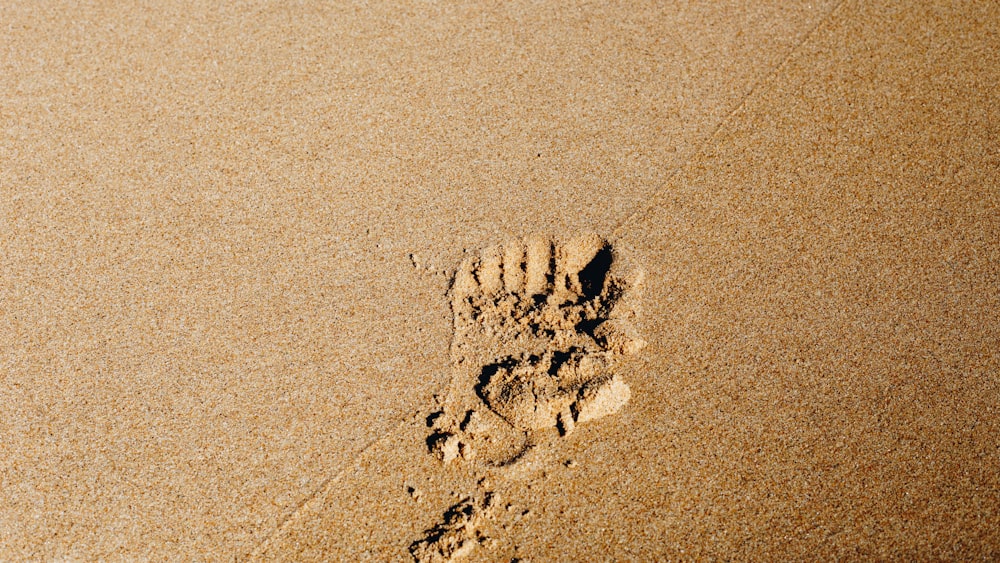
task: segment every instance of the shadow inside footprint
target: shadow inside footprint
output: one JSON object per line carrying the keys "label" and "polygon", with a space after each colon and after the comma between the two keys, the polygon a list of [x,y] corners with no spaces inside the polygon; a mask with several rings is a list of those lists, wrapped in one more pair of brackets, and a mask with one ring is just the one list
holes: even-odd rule
{"label": "shadow inside footprint", "polygon": [[560,350],[554,350],[552,354],[551,364],[549,367],[547,372],[550,377],[557,377],[561,367],[569,361],[573,354],[579,352],[579,348],[572,347],[566,351]]}
{"label": "shadow inside footprint", "polygon": [[580,301],[583,302],[592,300],[598,297],[604,289],[606,279],[613,262],[613,253],[610,245],[606,245],[598,251],[594,257],[578,274],[582,293]]}
{"label": "shadow inside footprint", "polygon": [[[489,400],[486,393],[486,388],[497,374],[502,370],[509,370],[514,368],[519,362],[513,358],[506,358],[504,360],[484,366],[481,371],[478,382],[475,388],[476,393],[483,402],[488,404]],[[537,361],[537,357],[533,360]]]}

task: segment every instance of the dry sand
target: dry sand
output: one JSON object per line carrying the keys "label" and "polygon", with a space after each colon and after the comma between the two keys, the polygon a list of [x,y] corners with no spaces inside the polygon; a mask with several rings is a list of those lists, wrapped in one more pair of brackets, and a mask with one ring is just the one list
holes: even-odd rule
{"label": "dry sand", "polygon": [[[994,2],[789,2],[617,5],[518,2],[488,5],[271,3],[10,3],[0,6],[0,500],[0,560],[325,560],[862,559],[1000,559],[1000,80],[1000,6]],[[587,240],[611,249],[610,268],[593,267]],[[549,241],[548,265],[530,257],[531,240]]]}

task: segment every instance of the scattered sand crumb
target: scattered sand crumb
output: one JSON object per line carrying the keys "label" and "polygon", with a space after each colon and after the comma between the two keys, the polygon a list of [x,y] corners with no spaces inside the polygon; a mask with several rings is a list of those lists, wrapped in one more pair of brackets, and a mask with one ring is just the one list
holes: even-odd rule
{"label": "scattered sand crumb", "polygon": [[419,502],[423,494],[421,490],[416,488],[412,486],[407,486],[407,492],[411,497],[415,501]]}
{"label": "scattered sand crumb", "polygon": [[431,453],[440,460],[447,464],[456,459],[460,454],[460,439],[456,435],[449,433],[439,433],[432,436],[429,440],[429,448]]}
{"label": "scattered sand crumb", "polygon": [[576,422],[585,422],[616,413],[627,403],[631,395],[629,386],[617,376],[611,376],[609,380],[596,382],[596,384],[588,384],[581,389],[578,400],[573,404],[574,418]]}

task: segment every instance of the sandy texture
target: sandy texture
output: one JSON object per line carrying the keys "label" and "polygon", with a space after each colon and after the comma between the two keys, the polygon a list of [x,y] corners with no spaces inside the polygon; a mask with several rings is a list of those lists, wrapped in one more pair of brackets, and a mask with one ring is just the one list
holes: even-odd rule
{"label": "sandy texture", "polygon": [[[601,6],[521,3],[440,6],[246,2],[215,10],[174,1],[145,5],[6,2],[0,10],[0,402],[0,559],[374,559],[556,560],[700,558],[995,559],[1000,557],[1000,166],[1000,6],[924,1]],[[543,278],[503,276],[511,241],[569,240],[594,232],[646,272],[640,304],[625,325],[575,336],[580,354],[627,348],[591,398],[602,416],[543,417],[532,429],[512,464],[457,452],[447,465],[433,453],[443,411],[463,434],[504,415],[474,388],[460,387],[485,406],[449,411],[456,367],[455,283],[464,264],[500,263],[500,277],[476,277],[476,293],[517,295]],[[489,357],[532,352],[515,339],[501,341]]]}

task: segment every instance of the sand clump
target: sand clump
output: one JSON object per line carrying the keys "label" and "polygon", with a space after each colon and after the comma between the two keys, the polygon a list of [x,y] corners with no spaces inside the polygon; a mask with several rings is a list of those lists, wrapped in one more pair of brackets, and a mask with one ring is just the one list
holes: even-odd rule
{"label": "sand clump", "polygon": [[410,547],[410,552],[417,563],[447,563],[467,556],[479,545],[485,542],[487,538],[482,533],[479,528],[492,510],[494,504],[492,495],[488,493],[479,499],[468,497],[450,508],[444,515],[443,521],[426,532],[424,538],[413,543]]}
{"label": "sand clump", "polygon": [[428,440],[429,450],[442,461],[479,459],[497,466],[516,460],[530,443],[531,433],[555,427],[565,436],[578,424],[617,413],[628,401],[632,392],[619,371],[621,360],[646,346],[635,325],[637,313],[636,296],[644,278],[641,268],[624,266],[620,252],[598,235],[583,235],[564,241],[542,236],[510,241],[467,258],[458,269],[450,292],[455,334],[452,347],[454,374],[447,406],[428,420],[434,431]]}

